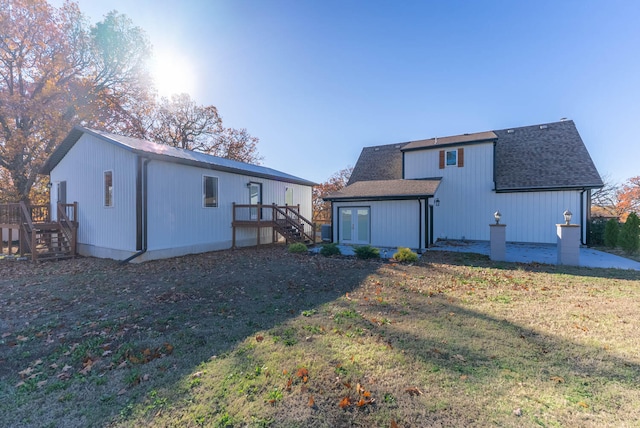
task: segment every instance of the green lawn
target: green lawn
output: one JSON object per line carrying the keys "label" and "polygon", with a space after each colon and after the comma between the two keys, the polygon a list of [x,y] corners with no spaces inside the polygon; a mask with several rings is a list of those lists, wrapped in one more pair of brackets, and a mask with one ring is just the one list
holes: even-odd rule
{"label": "green lawn", "polygon": [[306,427],[369,426],[392,427],[458,426],[640,426],[640,311],[640,272],[490,262],[484,255],[430,252],[414,265],[288,254],[282,246],[205,254],[123,267],[112,261],[81,259],[54,263],[0,262],[0,320],[3,333],[0,346],[0,426],[235,426]]}

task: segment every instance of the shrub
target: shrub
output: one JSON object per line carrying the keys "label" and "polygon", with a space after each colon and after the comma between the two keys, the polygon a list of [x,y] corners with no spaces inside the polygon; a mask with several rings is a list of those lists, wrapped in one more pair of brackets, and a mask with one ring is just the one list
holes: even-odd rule
{"label": "shrub", "polygon": [[341,255],[341,253],[340,249],[337,245],[336,243],[323,244],[320,250],[320,254],[326,257],[327,257],[335,255]]}
{"label": "shrub", "polygon": [[610,219],[606,224],[604,232],[604,244],[608,247],[613,248],[617,246],[619,234],[619,226],[618,221],[614,219]]}
{"label": "shrub", "polygon": [[595,218],[590,221],[589,227],[588,244],[590,246],[598,246],[605,245],[604,239],[605,231],[607,220],[603,218]]}
{"label": "shrub", "polygon": [[404,247],[399,247],[397,252],[393,255],[393,259],[402,262],[414,262],[418,261],[418,255],[412,251],[408,248]]}
{"label": "shrub", "polygon": [[288,246],[288,253],[301,254],[305,253],[309,250],[308,249],[306,245],[302,243],[293,243]]}
{"label": "shrub", "polygon": [[631,213],[622,227],[618,239],[618,243],[627,254],[635,253],[640,248],[640,219],[635,213]]}
{"label": "shrub", "polygon": [[362,259],[366,259],[379,258],[380,256],[379,249],[366,244],[365,246],[354,247],[354,252],[357,258]]}

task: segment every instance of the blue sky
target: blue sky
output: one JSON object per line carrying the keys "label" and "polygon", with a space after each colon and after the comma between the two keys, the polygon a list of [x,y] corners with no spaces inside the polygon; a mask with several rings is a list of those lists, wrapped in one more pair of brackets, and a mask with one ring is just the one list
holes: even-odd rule
{"label": "blue sky", "polygon": [[181,76],[171,89],[188,92],[198,103],[217,106],[227,127],[244,128],[260,139],[259,150],[264,157],[264,165],[322,183],[333,173],[356,162],[362,147],[551,122],[565,117],[574,120],[601,175],[608,175],[615,183],[640,174],[640,145],[637,128],[640,124],[640,2],[635,0],[431,1],[181,0],[79,0],[80,8],[94,23],[113,8],[126,15],[147,32],[164,74]]}

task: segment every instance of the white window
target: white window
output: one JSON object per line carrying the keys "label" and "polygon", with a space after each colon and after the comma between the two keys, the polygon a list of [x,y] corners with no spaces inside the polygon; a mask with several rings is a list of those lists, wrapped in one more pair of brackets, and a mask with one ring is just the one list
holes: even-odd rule
{"label": "white window", "polygon": [[203,176],[203,207],[218,207],[218,178],[211,176]]}
{"label": "white window", "polygon": [[104,171],[104,207],[113,207],[113,171]]}
{"label": "white window", "polygon": [[285,191],[285,204],[288,205],[293,205],[293,188],[291,187],[287,187]]}

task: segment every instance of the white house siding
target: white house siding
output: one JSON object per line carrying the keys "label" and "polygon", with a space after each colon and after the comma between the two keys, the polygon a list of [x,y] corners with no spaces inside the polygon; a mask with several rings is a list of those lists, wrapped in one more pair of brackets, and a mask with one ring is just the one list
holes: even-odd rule
{"label": "white house siding", "polygon": [[[494,192],[493,173],[493,143],[464,146],[464,167],[449,166],[439,170],[439,149],[405,152],[405,177],[411,179],[422,178],[443,177],[434,199],[439,199],[439,206],[434,207],[433,223],[435,239],[456,239],[489,240],[489,224],[494,222],[493,213],[498,209],[502,215],[502,223],[507,224],[506,237],[508,241],[521,242],[556,243],[556,224],[564,222],[562,214],[568,208],[574,215],[574,222],[580,222],[580,190],[508,193],[498,193]],[[583,208],[586,213],[586,194]],[[459,147],[451,147],[444,150],[453,150]]]}
{"label": "white house siding", "polygon": [[[135,155],[85,133],[50,173],[53,185],[51,198],[52,204],[52,212],[55,212],[55,204],[57,199],[56,184],[61,181],[67,181],[67,203],[78,202],[78,252],[83,255],[119,258],[127,255],[130,250],[135,250],[136,223],[135,208]],[[113,171],[113,207],[104,207],[104,172],[108,170]]]}
{"label": "white house siding", "polygon": [[[139,261],[228,248],[232,247],[232,228],[233,204],[250,204],[247,182],[262,183],[262,203],[284,205],[286,188],[293,187],[293,196],[294,204],[300,204],[302,215],[311,219],[311,187],[179,164],[153,160],[148,165],[148,250]],[[218,207],[203,207],[203,179],[204,175],[218,177]],[[257,241],[257,230],[253,228],[237,228],[236,241],[237,246],[255,245]],[[261,231],[261,243],[269,243],[272,239],[272,229],[264,227]]]}
{"label": "white house siding", "polygon": [[424,238],[425,234],[424,226],[425,204],[423,199],[419,204],[417,199],[411,200],[397,200],[350,202],[334,202],[332,217],[338,221],[334,223],[333,236],[333,242],[342,242],[339,234],[340,224],[339,209],[343,207],[368,207],[370,211],[370,244],[379,247],[406,247],[414,249],[425,248]]}

